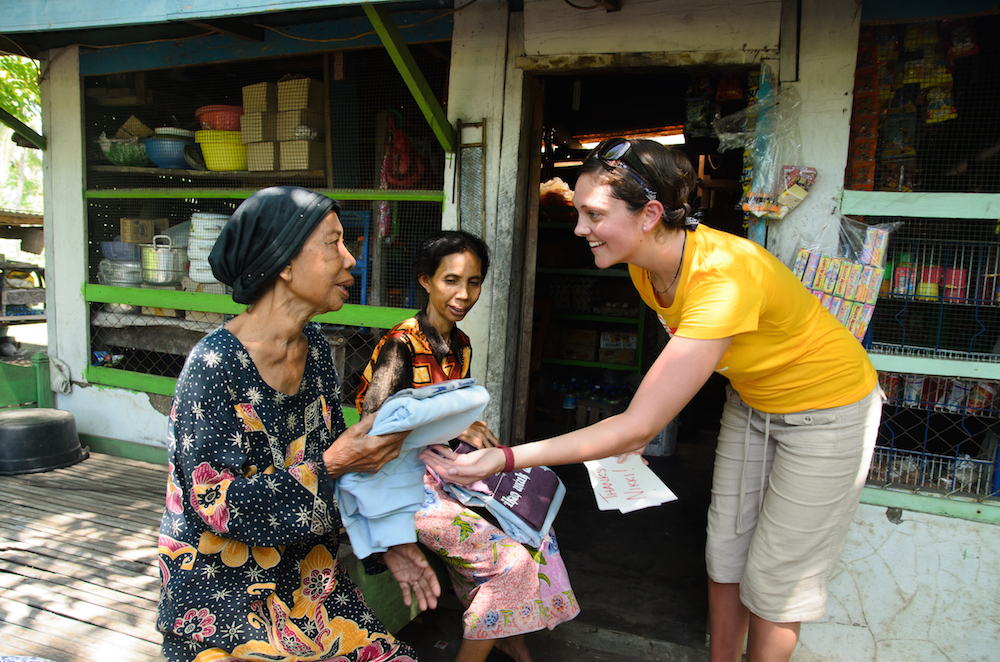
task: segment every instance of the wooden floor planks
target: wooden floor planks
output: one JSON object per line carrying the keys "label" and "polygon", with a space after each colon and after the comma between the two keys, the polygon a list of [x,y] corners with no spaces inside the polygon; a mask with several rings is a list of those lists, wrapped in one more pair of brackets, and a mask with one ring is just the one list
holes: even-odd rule
{"label": "wooden floor planks", "polygon": [[60,662],[150,662],[159,659],[160,635],[154,630],[159,584],[156,550],[159,521],[164,505],[166,466],[95,454],[74,466],[41,473],[0,477],[0,654],[34,656]]}

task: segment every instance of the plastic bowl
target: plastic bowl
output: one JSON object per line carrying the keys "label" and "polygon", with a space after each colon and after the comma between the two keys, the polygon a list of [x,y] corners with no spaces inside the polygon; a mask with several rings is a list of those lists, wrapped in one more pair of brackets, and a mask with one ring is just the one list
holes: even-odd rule
{"label": "plastic bowl", "polygon": [[193,145],[194,141],[181,138],[163,136],[144,138],[144,142],[147,156],[160,168],[187,168],[187,163],[184,156],[184,146]]}
{"label": "plastic bowl", "polygon": [[234,171],[247,170],[247,152],[246,147],[241,141],[240,131],[204,130],[196,132],[195,141],[200,144],[207,168],[212,171]]}
{"label": "plastic bowl", "polygon": [[138,244],[120,241],[116,239],[112,241],[100,241],[102,253],[106,258],[116,261],[137,261],[141,258]]}
{"label": "plastic bowl", "polygon": [[162,127],[154,129],[154,131],[157,135],[178,137],[193,140],[194,136],[194,131],[173,127]]}
{"label": "plastic bowl", "polygon": [[196,109],[195,116],[203,130],[240,131],[243,111],[242,106],[220,105],[209,105]]}
{"label": "plastic bowl", "polygon": [[106,138],[98,140],[105,157],[113,164],[119,166],[153,166],[146,152],[145,145],[137,139],[111,139]]}

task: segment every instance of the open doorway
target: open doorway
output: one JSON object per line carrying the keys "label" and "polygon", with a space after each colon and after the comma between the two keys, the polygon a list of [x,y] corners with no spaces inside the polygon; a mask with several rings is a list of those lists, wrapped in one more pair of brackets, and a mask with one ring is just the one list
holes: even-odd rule
{"label": "open doorway", "polygon": [[[692,207],[706,225],[745,236],[743,212],[738,209],[745,170],[741,151],[720,152],[709,123],[716,114],[725,116],[747,105],[756,67],[732,67],[709,70],[666,70],[541,76],[536,104],[544,104],[536,131],[542,142],[538,184],[543,186],[529,240],[535,242],[532,350],[524,439],[541,439],[582,426],[623,410],[640,379],[668,340],[653,313],[641,303],[623,266],[597,271],[586,242],[573,234],[577,213],[568,204],[580,164],[596,141],[611,136],[650,137],[656,134],[688,155],[702,180]],[[704,543],[715,443],[727,380],[715,375],[677,419],[664,455],[649,458],[651,467],[680,498],[675,502],[625,515],[598,511],[585,469],[579,465],[556,468],[569,490],[556,527],[584,623],[695,647],[705,645],[707,605]]]}

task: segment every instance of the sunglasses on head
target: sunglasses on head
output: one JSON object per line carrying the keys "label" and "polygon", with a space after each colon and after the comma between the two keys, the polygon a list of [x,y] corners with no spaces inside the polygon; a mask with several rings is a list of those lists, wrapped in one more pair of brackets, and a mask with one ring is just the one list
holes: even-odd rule
{"label": "sunglasses on head", "polygon": [[611,169],[620,168],[633,177],[643,190],[649,201],[657,200],[657,195],[647,183],[643,176],[649,177],[646,167],[632,150],[632,144],[628,139],[620,138],[613,138],[601,142],[591,154],[591,158],[595,158]]}

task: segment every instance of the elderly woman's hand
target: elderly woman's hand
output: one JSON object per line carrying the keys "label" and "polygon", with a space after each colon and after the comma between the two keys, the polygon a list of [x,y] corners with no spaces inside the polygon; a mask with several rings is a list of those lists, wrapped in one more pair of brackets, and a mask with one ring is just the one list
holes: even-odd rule
{"label": "elderly woman's hand", "polygon": [[468,428],[456,437],[478,449],[496,447],[500,445],[499,439],[494,435],[485,422],[481,421],[476,421]]}
{"label": "elderly woman's hand", "polygon": [[375,414],[369,414],[339,436],[323,454],[323,459],[328,473],[333,479],[348,472],[375,473],[384,465],[399,456],[403,441],[409,432],[403,432],[380,436],[371,436],[367,434],[373,425]]}
{"label": "elderly woman's hand", "polygon": [[382,559],[400,585],[402,592],[404,604],[409,607],[411,603],[411,590],[416,596],[420,610],[433,609],[437,607],[437,598],[441,592],[439,583],[435,573],[424,555],[415,543],[408,543],[390,547]]}

